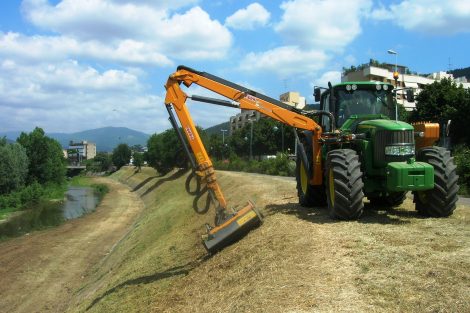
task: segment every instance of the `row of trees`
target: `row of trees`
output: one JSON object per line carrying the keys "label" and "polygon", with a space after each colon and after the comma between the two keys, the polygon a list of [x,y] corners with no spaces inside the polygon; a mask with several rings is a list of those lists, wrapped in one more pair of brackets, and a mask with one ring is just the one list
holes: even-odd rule
{"label": "row of trees", "polygon": [[[237,157],[248,159],[251,155],[254,159],[258,159],[262,155],[274,155],[278,152],[294,151],[295,138],[291,128],[271,119],[263,118],[252,124],[248,124],[223,140],[222,136],[218,134],[213,134],[209,135],[202,129],[198,127],[198,131],[208,153],[214,161],[222,160]],[[161,173],[165,173],[175,167],[185,167],[188,161],[176,133],[172,128],[159,134],[155,134],[150,137],[148,141],[148,151],[145,157],[149,165],[153,167]]]}

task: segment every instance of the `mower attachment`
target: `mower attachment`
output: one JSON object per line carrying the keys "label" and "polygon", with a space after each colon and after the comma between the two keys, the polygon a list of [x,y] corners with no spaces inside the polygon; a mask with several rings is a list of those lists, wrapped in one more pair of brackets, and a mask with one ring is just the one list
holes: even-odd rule
{"label": "mower attachment", "polygon": [[214,253],[237,241],[247,234],[251,230],[260,225],[262,221],[262,215],[249,200],[248,204],[243,208],[234,214],[229,216],[228,218],[217,226],[208,230],[207,238],[202,242],[209,253]]}

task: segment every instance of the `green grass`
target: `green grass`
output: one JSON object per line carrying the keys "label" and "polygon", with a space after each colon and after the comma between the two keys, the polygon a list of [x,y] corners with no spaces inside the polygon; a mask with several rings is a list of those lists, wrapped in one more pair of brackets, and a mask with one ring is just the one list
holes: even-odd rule
{"label": "green grass", "polygon": [[6,219],[10,214],[17,211],[17,210],[18,209],[14,208],[8,207],[10,208],[1,209],[0,212],[0,220]]}
{"label": "green grass", "polygon": [[[182,176],[175,179],[168,179],[170,174],[164,177],[159,177],[153,172],[143,170],[143,173],[135,173],[131,168],[125,168],[110,177],[125,182],[143,197],[146,206],[130,233],[126,236],[108,258],[96,268],[96,276],[89,284],[82,286],[84,290],[96,288],[95,283],[99,285],[98,289],[91,297],[80,302],[79,311],[84,311],[88,308],[91,312],[127,312],[141,309],[144,311],[148,305],[138,300],[142,292],[147,295],[143,301],[149,301],[168,288],[173,276],[167,273],[168,269],[179,266],[183,266],[195,258],[194,254],[205,254],[204,250],[200,242],[195,243],[187,238],[196,238],[193,232],[202,233],[203,220],[208,217],[195,215],[191,208],[192,204],[192,198],[188,196],[182,196],[181,186],[183,186],[186,176]],[[169,279],[164,279],[160,281],[158,272],[163,276],[170,275]],[[146,284],[145,281],[154,279],[155,283]],[[141,285],[134,283],[141,280],[145,283]],[[138,184],[146,180],[146,184],[142,186]],[[144,193],[151,188],[152,192]],[[140,303],[137,308],[135,303]]]}

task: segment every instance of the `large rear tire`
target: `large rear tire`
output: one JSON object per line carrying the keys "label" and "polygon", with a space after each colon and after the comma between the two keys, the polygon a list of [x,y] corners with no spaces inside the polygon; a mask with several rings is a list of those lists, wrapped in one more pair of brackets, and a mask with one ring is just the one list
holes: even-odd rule
{"label": "large rear tire", "polygon": [[421,149],[417,156],[418,161],[422,161],[431,164],[434,168],[434,188],[426,191],[418,191],[414,192],[414,201],[416,205],[416,210],[421,214],[433,217],[446,217],[452,215],[456,207],[456,203],[458,199],[457,193],[459,189],[457,182],[458,178],[456,171],[456,166],[448,150],[440,147],[430,147]]}
{"label": "large rear tire", "polygon": [[346,220],[357,219],[362,215],[364,206],[363,199],[364,198],[363,189],[362,173],[360,169],[360,164],[358,156],[354,150],[348,149],[338,149],[329,152],[327,157],[325,171],[326,192],[329,211],[331,216],[338,219]]}
{"label": "large rear tire", "polygon": [[[324,184],[318,186],[312,185],[309,183],[311,175],[304,165],[301,158],[300,153],[297,153],[296,164],[296,178],[299,204],[305,207],[322,206],[326,206],[326,196]],[[314,163],[312,162],[313,154],[313,148],[310,141],[306,140],[302,143],[305,150],[307,156],[307,160],[310,167]]]}

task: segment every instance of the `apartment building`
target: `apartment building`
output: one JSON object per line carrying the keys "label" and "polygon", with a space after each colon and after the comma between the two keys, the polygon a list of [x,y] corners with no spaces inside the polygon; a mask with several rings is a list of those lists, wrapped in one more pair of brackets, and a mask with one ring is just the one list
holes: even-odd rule
{"label": "apartment building", "polygon": [[[395,86],[395,81],[393,75],[395,68],[395,64],[384,64],[383,67],[377,67],[372,65],[361,67],[355,71],[350,71],[343,75],[341,79],[342,82],[355,81],[369,81],[388,82]],[[416,96],[421,91],[424,85],[429,85],[436,81],[439,81],[444,78],[454,79],[452,74],[448,74],[442,71],[426,76],[426,77],[418,75],[409,74],[405,66],[397,65],[397,71],[399,74],[397,82],[397,89],[408,88],[413,88]],[[405,109],[412,111],[415,107],[415,103],[406,101],[406,91],[402,90],[398,90],[397,95],[397,101],[404,105]],[[454,80],[459,84],[462,83],[465,88],[470,88],[470,85],[465,78],[458,78]]]}
{"label": "apartment building", "polygon": [[86,141],[76,142],[70,141],[69,146],[67,150],[68,159],[72,161],[80,163],[81,161],[91,159],[95,157],[96,155],[96,144],[91,142]]}

